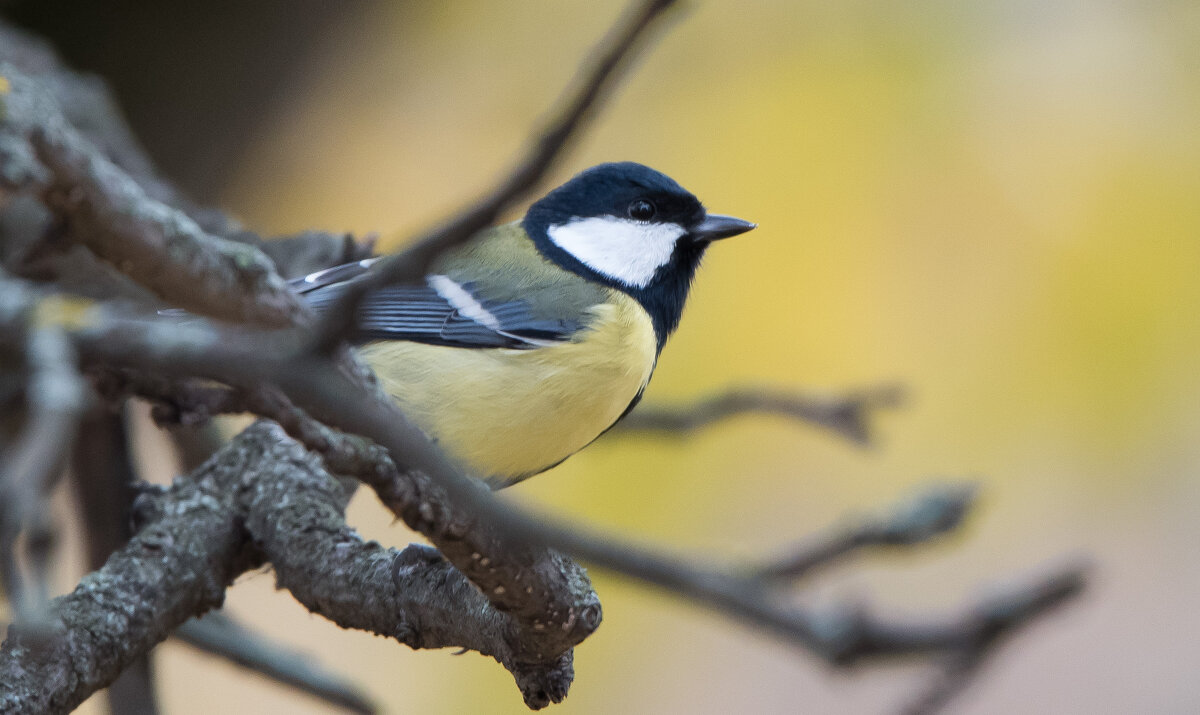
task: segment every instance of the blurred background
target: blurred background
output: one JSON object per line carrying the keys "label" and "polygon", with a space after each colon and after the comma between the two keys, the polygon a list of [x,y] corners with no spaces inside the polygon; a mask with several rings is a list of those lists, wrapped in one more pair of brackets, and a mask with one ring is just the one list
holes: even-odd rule
{"label": "blurred background", "polygon": [[[865,558],[820,579],[797,600],[818,605],[865,601],[894,616],[952,612],[987,589],[1082,553],[1093,557],[1096,578],[1084,598],[1008,642],[953,710],[960,712],[1199,712],[1200,457],[1200,4],[1183,0],[919,0],[913,3],[780,1],[694,2],[638,65],[547,186],[601,160],[635,160],[665,171],[713,208],[759,222],[760,229],[711,250],[680,329],[664,352],[646,402],[680,400],[747,383],[835,392],[895,380],[909,387],[910,404],[879,419],[875,447],[861,450],[823,432],[771,417],[740,418],[681,441],[610,438],[509,493],[521,502],[644,542],[730,562],[765,554],[852,513],[883,508],[933,479],[966,478],[983,485],[981,507],[961,534],[910,554]],[[226,208],[264,234],[317,227],[379,234],[389,250],[490,186],[514,160],[586,55],[623,9],[625,1],[543,0],[518,3],[110,2],[8,1],[4,14],[53,37],[73,65],[107,77],[163,171],[199,199]],[[891,712],[934,672],[927,666],[892,665],[842,672],[728,620],[604,573],[593,573],[606,612],[603,627],[576,652],[577,680],[558,713],[665,712]],[[392,641],[340,629],[309,613],[262,573],[243,577],[227,596],[231,613],[361,683],[390,712],[526,712],[508,673],[482,656],[410,651]],[[165,712],[319,713],[326,707],[170,641],[155,652]],[[369,537],[400,546],[413,536],[362,492],[349,517]],[[66,543],[58,588],[72,588],[83,567],[77,540]],[[145,431],[141,457],[161,476],[175,468]],[[104,712],[95,696],[81,712]]]}

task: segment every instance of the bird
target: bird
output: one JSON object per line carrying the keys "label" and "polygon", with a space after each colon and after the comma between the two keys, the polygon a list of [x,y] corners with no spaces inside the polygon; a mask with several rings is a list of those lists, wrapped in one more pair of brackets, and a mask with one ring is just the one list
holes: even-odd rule
{"label": "bird", "polygon": [[[678,326],[694,275],[707,248],[715,241],[749,232],[756,224],[731,216],[709,213],[694,195],[664,174],[635,162],[612,162],[586,169],[530,205],[520,220],[486,229],[434,260],[422,285],[391,285],[374,290],[363,300],[350,341],[401,409],[457,467],[498,490],[552,468],[585,447],[627,415],[640,400],[668,338]],[[349,283],[370,269],[378,257],[324,269],[289,282],[318,315],[332,306]]]}

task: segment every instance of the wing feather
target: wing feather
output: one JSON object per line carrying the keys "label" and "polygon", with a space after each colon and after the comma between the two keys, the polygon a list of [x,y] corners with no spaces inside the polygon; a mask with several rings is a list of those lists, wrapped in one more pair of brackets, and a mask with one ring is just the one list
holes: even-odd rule
{"label": "wing feather", "polygon": [[[569,340],[573,334],[583,327],[581,321],[567,318],[551,319],[535,317],[528,303],[522,300],[490,301],[479,296],[476,286],[471,283],[457,283],[444,276],[431,276],[425,286],[387,287],[373,292],[364,301],[360,310],[356,341],[362,343],[378,340],[404,340],[468,348],[532,348]],[[329,268],[289,282],[319,314],[338,299],[349,282],[366,272],[377,259],[367,260]]]}

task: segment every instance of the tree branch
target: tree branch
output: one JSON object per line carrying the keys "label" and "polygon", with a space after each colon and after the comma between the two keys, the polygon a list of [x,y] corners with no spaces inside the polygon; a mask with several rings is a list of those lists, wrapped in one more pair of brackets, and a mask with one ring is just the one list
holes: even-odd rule
{"label": "tree branch", "polygon": [[275,272],[272,262],[258,249],[205,233],[187,214],[150,198],[137,183],[64,126],[60,129],[41,128],[30,133],[37,155],[53,177],[41,194],[45,203],[66,225],[65,237],[84,245],[138,283],[173,304],[199,314],[274,327],[290,325],[307,319],[308,309]]}
{"label": "tree branch", "polygon": [[801,393],[787,394],[768,389],[735,389],[686,404],[672,406],[658,405],[640,405],[614,428],[613,433],[623,435],[645,432],[673,436],[683,436],[728,418],[750,413],[776,414],[829,429],[857,444],[866,445],[871,441],[869,418],[875,410],[902,407],[905,398],[903,389],[898,385],[883,385],[839,396],[827,397]]}
{"label": "tree branch", "polygon": [[370,715],[378,711],[376,706],[356,685],[319,666],[310,655],[289,650],[268,640],[228,617],[224,611],[214,611],[185,623],[172,635],[177,639],[199,650],[216,656],[350,712]]}
{"label": "tree branch", "polygon": [[[127,666],[191,616],[221,605],[227,585],[247,565],[241,557],[245,544],[231,501],[236,493],[221,482],[223,474],[260,474],[288,470],[287,445],[280,444],[266,453],[263,446],[232,448],[193,479],[181,480],[171,491],[171,506],[111,558],[103,568],[86,576],[71,594],[55,599],[50,606],[58,627],[52,637],[30,640],[17,625],[10,626],[7,639],[0,648],[0,711],[7,713],[68,713],[93,692],[111,683]],[[278,456],[278,463],[261,457]]]}
{"label": "tree branch", "polygon": [[[29,377],[26,392],[26,424],[16,442],[0,460],[0,552],[6,554],[3,577],[11,599],[16,606],[18,622],[43,621],[50,554],[55,537],[48,510],[47,497],[58,479],[70,453],[84,405],[86,387],[77,370],[74,345],[59,326],[38,324],[37,309],[27,311],[18,310],[16,336],[24,341],[24,358]],[[24,530],[32,577],[30,587],[23,587],[14,560],[17,537]]]}
{"label": "tree branch", "polygon": [[984,600],[963,617],[958,628],[963,637],[961,646],[946,657],[940,674],[902,711],[908,715],[925,715],[940,711],[975,678],[983,666],[1005,640],[1034,620],[1045,616],[1081,592],[1084,585],[1081,575],[1089,567],[1080,562],[1031,583],[1010,587],[1008,591]]}
{"label": "tree branch", "polygon": [[[67,120],[62,103],[79,93],[65,94],[62,85],[77,89],[82,84],[65,73],[50,74],[43,70],[35,80],[7,61],[14,46],[26,48],[26,55],[37,52],[9,28],[0,28],[5,38],[19,40],[0,53],[0,73],[9,88],[0,101],[4,121],[0,125],[0,207],[17,195],[37,195],[57,220],[57,225],[43,227],[47,241],[26,247],[22,263],[35,266],[72,243],[78,243],[166,301],[198,314],[274,327],[304,323],[310,318],[307,308],[279,276],[264,250],[303,270],[369,255],[373,240],[358,246],[350,236],[308,231],[271,245],[226,219],[214,220],[216,213],[192,207],[153,174],[140,150],[109,122],[93,122],[91,138]],[[229,240],[206,230],[192,216],[226,232]],[[103,95],[92,90],[90,103],[110,108]],[[29,243],[28,236],[20,236],[17,243]]]}
{"label": "tree branch", "polygon": [[[109,683],[129,664],[193,615],[220,606],[225,589],[240,572],[271,560],[281,587],[289,589],[303,604],[345,627],[359,628],[397,639],[413,648],[466,647],[494,657],[511,671],[532,705],[562,698],[572,675],[570,651],[558,659],[558,669],[529,665],[515,636],[521,631],[512,615],[499,611],[432,548],[415,546],[399,552],[363,540],[345,526],[341,512],[347,495],[318,464],[316,458],[269,423],[260,423],[243,432],[195,474],[178,480],[165,494],[143,497],[139,508],[146,525],[98,571],[85,578],[74,592],[52,601],[52,612],[61,627],[51,638],[33,642],[16,623],[0,651],[0,711],[7,713],[53,713],[69,711],[89,694]],[[44,688],[46,682],[60,683],[55,689]]]}
{"label": "tree branch", "polygon": [[974,504],[977,488],[973,484],[937,485],[928,487],[881,518],[863,518],[810,539],[793,551],[754,571],[760,578],[796,581],[807,576],[818,568],[830,565],[864,549],[886,547],[907,547],[923,543],[957,529]]}

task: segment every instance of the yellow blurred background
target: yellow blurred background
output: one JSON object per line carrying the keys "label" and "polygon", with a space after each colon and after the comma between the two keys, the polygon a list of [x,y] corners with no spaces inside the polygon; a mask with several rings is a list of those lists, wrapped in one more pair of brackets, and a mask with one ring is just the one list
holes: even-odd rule
{"label": "yellow blurred background", "polygon": [[[747,383],[835,392],[897,379],[910,389],[911,404],[878,420],[878,445],[863,451],[820,431],[772,417],[739,418],[682,441],[608,437],[553,471],[511,490],[519,501],[614,533],[724,562],[765,554],[852,513],[884,508],[928,480],[965,477],[983,485],[981,507],[961,534],[929,549],[864,559],[826,576],[797,599],[818,606],[866,600],[892,616],[953,612],[983,591],[1083,553],[1092,556],[1095,580],[1082,600],[1009,642],[955,707],[957,712],[1200,712],[1200,618],[1193,607],[1200,584],[1200,280],[1200,3],[1181,1],[774,2],[696,2],[648,53],[546,186],[600,161],[635,160],[669,173],[716,211],[758,221],[759,230],[714,247],[703,266],[681,328],[664,352],[646,402],[677,400]],[[220,203],[263,233],[310,228],[383,233],[388,250],[490,186],[512,162],[589,50],[626,5],[609,0],[542,0],[522,3],[375,3],[309,49],[307,69],[244,156]],[[576,651],[576,683],[556,713],[891,712],[913,695],[933,672],[928,666],[886,665],[844,673],[739,624],[605,573],[593,573],[606,612],[603,627]],[[228,595],[228,610],[364,685],[388,712],[526,712],[509,674],[482,656],[412,651],[392,641],[340,629],[303,609],[264,572],[243,577]],[[321,713],[325,706],[169,642],[156,651],[160,694],[167,713]],[[414,537],[363,492],[352,505],[350,520],[371,538],[401,546]],[[102,712],[99,697],[81,711]]]}

